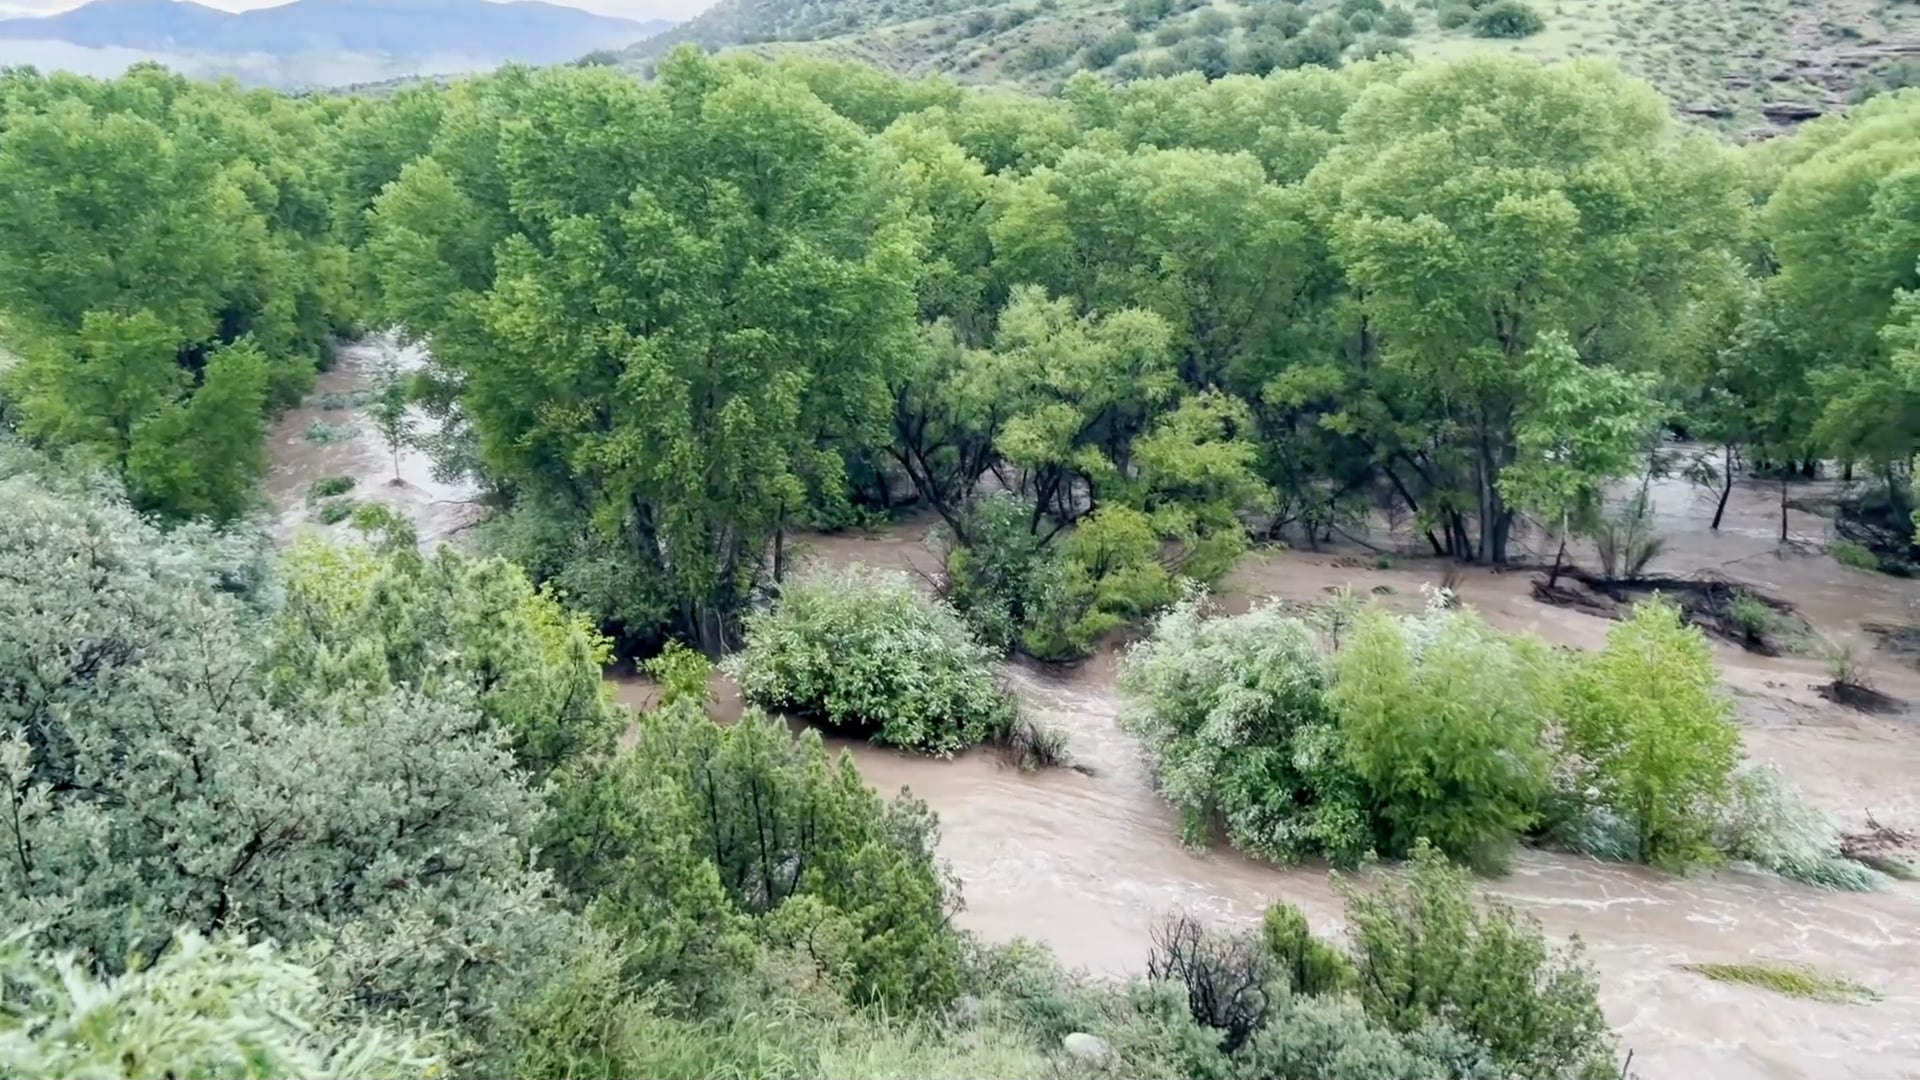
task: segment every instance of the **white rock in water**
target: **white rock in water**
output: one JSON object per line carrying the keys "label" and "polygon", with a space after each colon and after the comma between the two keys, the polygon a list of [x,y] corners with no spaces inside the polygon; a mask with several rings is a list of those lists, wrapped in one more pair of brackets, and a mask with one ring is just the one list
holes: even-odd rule
{"label": "white rock in water", "polygon": [[1106,1041],[1094,1035],[1082,1032],[1075,1032],[1063,1037],[1063,1048],[1070,1055],[1079,1060],[1096,1063],[1104,1061],[1109,1056],[1109,1048]]}

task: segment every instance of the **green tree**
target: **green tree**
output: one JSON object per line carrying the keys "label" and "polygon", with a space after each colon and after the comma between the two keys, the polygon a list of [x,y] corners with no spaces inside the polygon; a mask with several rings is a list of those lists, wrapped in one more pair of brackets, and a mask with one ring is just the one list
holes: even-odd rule
{"label": "green tree", "polygon": [[1396,616],[1376,609],[1365,614],[1333,660],[1332,708],[1338,717],[1347,760],[1371,793],[1392,852],[1408,852],[1424,839],[1442,851],[1482,866],[1499,865],[1519,834],[1536,822],[1548,766],[1539,744],[1557,695],[1558,671],[1555,658],[1540,641],[1498,635],[1472,611],[1434,608],[1420,616]]}
{"label": "green tree", "polygon": [[1569,536],[1590,530],[1598,521],[1608,486],[1630,472],[1642,459],[1653,432],[1657,406],[1648,380],[1607,366],[1585,366],[1565,338],[1556,334],[1541,339],[1528,354],[1523,378],[1530,385],[1529,402],[1516,412],[1514,423],[1514,459],[1499,480],[1507,504],[1533,512],[1560,534],[1560,544],[1548,580],[1549,588],[1556,583]]}
{"label": "green tree", "polygon": [[1845,117],[1814,125],[1786,145],[1758,157],[1757,168],[1772,184],[1759,220],[1777,274],[1765,284],[1774,305],[1778,349],[1787,355],[1791,367],[1808,372],[1808,407],[1816,413],[1809,449],[1872,468],[1894,499],[1905,500],[1905,485],[1897,474],[1912,457],[1920,400],[1893,362],[1898,332],[1888,337],[1902,292],[1920,288],[1920,183],[1911,157],[1920,120],[1920,95],[1903,92],[1877,96]]}
{"label": "green tree", "polygon": [[1558,331],[1586,363],[1623,364],[1622,357],[1660,355],[1668,318],[1685,306],[1690,271],[1700,252],[1725,248],[1739,233],[1744,203],[1737,175],[1722,149],[1678,131],[1658,96],[1605,68],[1579,63],[1551,68],[1516,59],[1482,58],[1408,72],[1371,86],[1344,118],[1346,141],[1323,161],[1312,180],[1331,249],[1357,305],[1360,356],[1379,406],[1357,417],[1382,451],[1414,460],[1429,490],[1428,516],[1444,527],[1453,553],[1493,563],[1505,560],[1513,515],[1499,481],[1516,458],[1516,424],[1542,390],[1528,379],[1525,358],[1543,336]]}
{"label": "green tree", "polygon": [[817,732],[795,736],[782,722],[753,711],[733,725],[714,725],[693,701],[682,701],[641,716],[634,746],[604,772],[591,765],[583,777],[563,784],[553,850],[560,877],[596,900],[600,917],[636,942],[646,976],[680,978],[710,996],[729,973],[725,958],[740,966],[741,932],[750,930],[776,945],[795,946],[850,1000],[909,1010],[945,1007],[960,990],[960,943],[949,922],[954,896],[933,855],[934,820],[924,805],[903,797],[887,804],[868,788],[846,756],[831,761]]}
{"label": "green tree", "polygon": [[1597,801],[1628,823],[1636,838],[1636,857],[1643,863],[1681,869],[1694,862],[1714,860],[1713,831],[1728,798],[1740,742],[1708,643],[1698,629],[1685,625],[1671,603],[1651,602],[1636,606],[1631,619],[1610,629],[1605,649],[1577,660],[1571,669],[1565,726],[1571,750],[1592,769],[1585,781],[1597,789]]}
{"label": "green tree", "polygon": [[126,464],[127,482],[137,501],[177,517],[205,517],[223,521],[232,520],[259,503],[258,485],[266,474],[266,412],[271,372],[268,359],[250,337],[211,350],[198,387],[183,405],[175,404],[148,416],[140,426]]}
{"label": "green tree", "polygon": [[326,337],[351,319],[355,307],[336,215],[341,203],[326,106],[183,79],[142,64],[115,80],[94,81],[22,72],[0,86],[0,183],[16,194],[0,212],[0,300],[7,348],[27,358],[9,377],[27,437],[50,448],[75,450],[121,471],[142,507],[175,518],[206,514],[229,519],[247,509],[260,472],[264,409],[291,404],[309,386]]}
{"label": "green tree", "polygon": [[402,483],[400,468],[400,452],[413,445],[415,424],[411,413],[412,395],[410,380],[400,368],[396,357],[387,354],[382,356],[373,371],[372,400],[369,411],[375,427],[392,458],[394,484]]}
{"label": "green tree", "polygon": [[388,306],[408,330],[431,337],[442,376],[456,385],[487,473],[527,495],[550,497],[619,541],[619,554],[664,586],[672,626],[712,653],[737,639],[737,621],[761,573],[769,543],[812,488],[841,489],[845,463],[836,446],[878,443],[888,414],[887,374],[913,344],[915,231],[871,141],[793,80],[765,71],[726,67],[684,49],[660,64],[658,84],[643,85],[601,68],[504,75],[482,86],[446,120],[433,152],[379,197],[374,234]]}

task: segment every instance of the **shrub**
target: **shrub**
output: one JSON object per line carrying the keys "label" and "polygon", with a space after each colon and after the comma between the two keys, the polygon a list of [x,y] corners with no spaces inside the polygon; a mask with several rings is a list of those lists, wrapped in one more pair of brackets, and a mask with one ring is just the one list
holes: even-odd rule
{"label": "shrub", "polygon": [[684,700],[642,716],[631,749],[611,760],[570,771],[559,789],[548,852],[558,878],[581,896],[594,897],[593,912],[634,951],[633,973],[648,982],[663,980],[691,1004],[710,1004],[727,993],[726,977],[743,969],[753,948],[746,927],[777,946],[800,945],[819,976],[855,1003],[876,1003],[894,1011],[944,1008],[960,990],[960,943],[947,918],[955,899],[934,855],[936,821],[923,804],[905,797],[885,802],[867,786],[846,756],[830,761],[819,732],[795,734],[779,721],[752,710],[734,725],[714,725],[696,703]]}
{"label": "shrub", "polygon": [[1475,37],[1517,39],[1527,37],[1544,29],[1545,23],[1536,10],[1522,0],[1497,0],[1479,9],[1472,19]]}
{"label": "shrub", "polygon": [[1385,10],[1385,5],[1382,0],[1341,0],[1338,9],[1342,16],[1350,17],[1356,13],[1379,14]]}
{"label": "shrub", "polygon": [[71,956],[31,952],[25,934],[16,931],[0,943],[0,984],[6,988],[6,1009],[0,1012],[0,1073],[21,1080],[60,1080],[83,1076],[219,1077],[252,1080],[320,1080],[325,1077],[416,1077],[433,1074],[441,1067],[417,1036],[387,1031],[362,1022],[326,1025],[334,1006],[315,973],[263,944],[249,946],[237,938],[212,942],[185,930],[151,966],[99,982]]}
{"label": "shrub", "polygon": [[1584,785],[1597,793],[1597,801],[1633,828],[1637,861],[1675,869],[1716,858],[1711,833],[1721,813],[1739,751],[1739,735],[1731,721],[1731,706],[1720,690],[1711,649],[1700,631],[1682,623],[1677,607],[1657,601],[1638,605],[1629,620],[1611,627],[1604,650],[1575,660],[1566,707],[1566,729],[1571,749],[1592,767]]}
{"label": "shrub", "polygon": [[1313,30],[1291,38],[1282,51],[1279,66],[1284,69],[1294,69],[1311,66],[1331,68],[1338,67],[1344,46],[1338,38],[1319,30]]}
{"label": "shrub", "polygon": [[333,425],[321,420],[314,420],[303,435],[307,441],[319,445],[329,445],[354,439],[360,434],[359,429],[351,424],[343,425]]}
{"label": "shrub", "polygon": [[1128,700],[1121,722],[1149,747],[1158,789],[1179,810],[1185,842],[1199,845],[1215,827],[1224,826],[1230,844],[1253,855],[1288,863],[1317,854],[1343,866],[1357,862],[1372,845],[1363,797],[1346,764],[1341,734],[1326,704],[1327,675],[1306,625],[1267,606],[1233,618],[1209,618],[1210,607],[1196,594],[1157,619],[1151,637],[1130,649],[1120,670],[1120,689]]}
{"label": "shrub", "polygon": [[980,641],[1003,652],[1018,644],[1037,563],[1043,560],[1043,553],[1029,527],[1032,503],[1005,492],[982,499],[968,509],[965,521],[968,544],[948,546],[944,596],[964,618]]}
{"label": "shrub", "polygon": [[1407,37],[1414,33],[1416,26],[1416,21],[1412,12],[1405,7],[1398,4],[1385,8],[1384,14],[1376,28],[1395,37]]}
{"label": "shrub", "polygon": [[1473,9],[1465,4],[1446,3],[1439,8],[1437,17],[1438,23],[1443,29],[1455,29],[1465,26],[1473,21],[1475,16]]}
{"label": "shrub", "polygon": [[1539,641],[1498,635],[1469,610],[1434,609],[1416,617],[1395,616],[1378,610],[1363,615],[1350,640],[1335,657],[1331,702],[1344,737],[1347,759],[1373,795],[1375,813],[1386,823],[1391,850],[1404,853],[1425,837],[1443,851],[1481,866],[1498,866],[1517,834],[1536,822],[1548,766],[1539,744],[1559,678],[1555,656]]}
{"label": "shrub", "polygon": [[1202,36],[1184,39],[1170,51],[1169,56],[1179,69],[1196,71],[1209,79],[1217,79],[1227,74],[1231,68],[1227,44],[1224,38],[1216,36]]}
{"label": "shrub", "polygon": [[1597,999],[1597,986],[1591,969],[1583,962],[1577,938],[1567,949],[1550,951],[1537,924],[1496,901],[1477,906],[1469,877],[1424,843],[1414,850],[1406,873],[1368,892],[1342,882],[1361,1004],[1367,1013],[1397,1032],[1414,1033],[1441,1023],[1481,1043],[1505,1072],[1527,1077],[1613,1077],[1613,1043]]}
{"label": "shrub", "polygon": [[1220,1032],[1224,1050],[1232,1054],[1265,1020],[1269,1004],[1268,987],[1275,971],[1275,961],[1260,939],[1249,933],[1224,933],[1207,928],[1191,916],[1177,915],[1163,919],[1150,933],[1152,945],[1147,964],[1148,979],[1177,983],[1185,988],[1189,1012],[1197,1023]]}
{"label": "shrub", "polygon": [[1350,48],[1349,53],[1350,58],[1356,61],[1399,55],[1407,55],[1407,47],[1395,37],[1379,33],[1368,33],[1359,37]]}
{"label": "shrub", "polygon": [[1044,71],[1061,66],[1069,55],[1067,48],[1056,43],[1036,42],[1014,50],[1006,59],[1003,66],[1004,71],[1010,74],[1029,74]]}
{"label": "shrub", "polygon": [[1166,17],[1171,11],[1171,0],[1127,0],[1124,10],[1129,25],[1135,30],[1144,30],[1153,26]]}
{"label": "shrub", "polygon": [[1653,532],[1650,505],[1645,492],[1640,492],[1619,511],[1602,519],[1594,534],[1594,540],[1603,578],[1612,581],[1639,578],[1651,562],[1665,548],[1665,540]]}
{"label": "shrub", "polygon": [[1355,976],[1353,964],[1339,948],[1314,936],[1303,913],[1288,904],[1277,902],[1268,907],[1263,917],[1262,940],[1277,967],[1276,975],[1291,993],[1314,996],[1341,993],[1352,986]]}
{"label": "shrub", "polygon": [[948,754],[1003,732],[1014,719],[1014,702],[996,681],[991,654],[949,607],[920,593],[904,577],[858,568],[789,580],[775,608],[747,619],[747,648],[727,660],[746,700],[767,708],[788,710],[835,727],[871,733],[876,742],[929,753]]}
{"label": "shrub", "polygon": [[1089,45],[1081,53],[1081,66],[1091,70],[1106,68],[1125,55],[1134,51],[1138,46],[1138,38],[1132,30],[1123,28],[1113,31]]}
{"label": "shrub", "polygon": [[1024,771],[1069,766],[1073,764],[1066,734],[1057,727],[1037,723],[1029,719],[1022,718],[1014,722],[1003,738],[1001,748],[1005,758]]}
{"label": "shrub", "polygon": [[1193,36],[1206,37],[1224,35],[1233,28],[1233,18],[1219,8],[1210,6],[1197,11],[1188,21]]}
{"label": "shrub", "polygon": [[1356,36],[1365,34],[1375,30],[1375,16],[1369,12],[1359,11],[1348,17],[1346,23],[1347,31]]}
{"label": "shrub", "polygon": [[1021,640],[1024,650],[1040,660],[1065,660],[1088,654],[1103,635],[1146,616],[1178,599],[1178,588],[1172,576],[1159,561],[1160,539],[1147,517],[1131,507],[1114,504],[1103,507],[1079,523],[1060,546],[1057,555],[1038,564],[1027,585],[1026,618]]}
{"label": "shrub", "polygon": [[1237,1076],[1250,1080],[1500,1080],[1501,1075],[1483,1050],[1455,1032],[1429,1027],[1403,1037],[1371,1020],[1358,1004],[1344,999],[1303,997],[1286,1000],[1237,1057]]}
{"label": "shrub", "polygon": [[355,482],[352,476],[338,475],[318,478],[310,486],[307,499],[314,501],[342,495],[353,489]]}
{"label": "shrub", "polygon": [[[569,922],[541,903],[548,883],[528,865],[545,806],[482,704],[460,693],[364,683],[363,672],[390,666],[373,641],[324,637],[305,652],[325,680],[291,682],[260,656],[281,637],[217,589],[205,557],[184,549],[195,531],[161,532],[117,501],[60,499],[14,476],[0,484],[0,679],[13,723],[0,737],[0,771],[10,805],[7,847],[30,855],[0,862],[0,917],[13,927],[44,921],[49,946],[87,950],[108,974],[153,962],[182,925],[206,932],[237,924],[290,946],[324,938],[334,946],[315,963],[330,989],[358,1008],[431,1016],[434,1024],[481,1020],[542,963],[549,937]],[[338,592],[299,594],[290,583],[285,608],[338,603]],[[413,682],[413,666],[396,654],[394,680]],[[382,628],[395,641],[420,630],[395,621]],[[283,705],[268,696],[269,682],[290,690]],[[538,651],[504,639],[501,653]]]}

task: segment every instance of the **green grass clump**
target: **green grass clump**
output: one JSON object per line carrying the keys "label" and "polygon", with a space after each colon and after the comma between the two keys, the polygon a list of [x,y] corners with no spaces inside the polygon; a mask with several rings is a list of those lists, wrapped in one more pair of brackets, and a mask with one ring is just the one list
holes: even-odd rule
{"label": "green grass clump", "polygon": [[1775,619],[1772,610],[1763,602],[1749,593],[1742,591],[1734,595],[1729,605],[1728,614],[1733,625],[1743,636],[1746,644],[1754,646],[1763,644],[1775,628]]}
{"label": "green grass clump", "polygon": [[1822,972],[1809,966],[1765,963],[1706,963],[1681,965],[1684,969],[1721,982],[1742,983],[1769,989],[1787,996],[1840,1003],[1853,1003],[1878,999],[1872,990],[1843,976]]}
{"label": "green grass clump", "polygon": [[350,440],[359,436],[359,429],[351,424],[335,425],[316,419],[305,432],[305,440],[320,445],[329,445]]}
{"label": "green grass clump", "polygon": [[1880,567],[1880,560],[1873,552],[1864,546],[1848,540],[1836,540],[1830,547],[1830,553],[1836,561],[1847,567],[1870,571],[1878,571]]}

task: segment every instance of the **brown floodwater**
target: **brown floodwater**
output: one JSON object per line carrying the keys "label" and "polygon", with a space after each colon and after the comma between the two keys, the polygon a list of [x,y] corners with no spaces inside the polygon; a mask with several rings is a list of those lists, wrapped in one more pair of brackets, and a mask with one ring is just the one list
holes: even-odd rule
{"label": "brown floodwater", "polygon": [[[1600,974],[1603,1004],[1645,1080],[1920,1078],[1920,884],[1892,882],[1868,894],[1829,893],[1736,868],[1681,877],[1555,853],[1529,851],[1486,889],[1539,918],[1552,935],[1579,935]],[[1094,770],[1024,774],[982,751],[941,762],[842,741],[866,777],[883,793],[909,788],[941,815],[941,852],[964,884],[962,924],[994,940],[1024,937],[1047,943],[1070,965],[1117,974],[1141,969],[1149,926],[1165,912],[1185,909],[1221,923],[1251,923],[1273,899],[1298,905],[1326,932],[1340,929],[1340,901],[1323,868],[1275,868],[1221,849],[1199,852],[1182,847],[1174,818],[1154,792],[1136,741],[1118,729],[1113,656],[1061,670],[1011,663],[1006,676],[1034,716],[1067,731],[1075,758]],[[1818,656],[1764,657],[1716,644],[1750,757],[1776,764],[1841,824],[1859,824],[1869,812],[1889,826],[1920,831],[1920,736],[1912,710],[1874,718],[1825,702],[1812,688],[1826,677]],[[1651,569],[1668,573],[1714,571],[1792,601],[1825,639],[1872,649],[1861,624],[1916,622],[1920,584],[1844,569],[1816,550],[1828,538],[1825,518],[1790,511],[1791,546],[1779,551],[1777,490],[1764,484],[1738,489],[1719,533],[1706,531],[1713,500],[1681,482],[1663,482],[1652,493],[1657,527],[1668,543]],[[302,434],[316,413],[301,409],[276,429],[273,491],[283,537],[301,528],[311,479],[340,471],[360,478],[362,496],[381,498],[421,518],[424,538],[451,536],[474,519],[470,491],[432,486],[423,459],[402,458],[403,489],[386,491],[392,465],[370,430],[354,443],[315,448]],[[1350,549],[1333,554],[1265,549],[1248,557],[1221,590],[1231,611],[1266,597],[1313,604],[1343,584],[1392,605],[1416,606],[1422,582],[1438,581],[1444,566],[1402,553],[1378,566],[1372,554]],[[1610,625],[1601,618],[1533,601],[1526,572],[1465,571],[1458,592],[1494,624],[1581,648],[1598,646]],[[1865,984],[1879,999],[1854,1006],[1800,1000],[1690,974],[1682,963],[1763,961],[1811,964]],[[931,569],[924,521],[873,534],[811,537],[796,545],[801,561]],[[1920,674],[1883,654],[1872,668],[1877,687],[1905,701],[1920,701]],[[332,388],[350,387],[372,352],[322,378]],[[652,698],[645,682],[624,678],[616,696],[639,707]],[[1417,550],[1410,537],[1381,535],[1369,541],[1397,553]],[[1795,484],[1795,498],[1818,494],[1823,485]],[[738,711],[737,697],[725,693],[720,711]]]}
{"label": "brown floodwater", "polygon": [[[350,528],[344,523],[322,524],[308,493],[315,480],[346,475],[357,481],[349,496],[358,502],[380,502],[413,520],[423,544],[434,544],[453,537],[483,517],[476,487],[464,482],[443,482],[434,476],[432,457],[417,447],[402,447],[396,457],[388,448],[363,407],[321,408],[328,397],[341,398],[368,387],[375,367],[385,357],[392,357],[404,372],[418,368],[425,360],[425,352],[388,334],[363,339],[337,350],[332,368],[320,374],[314,392],[303,405],[282,415],[269,433],[271,466],[267,483],[275,540],[286,545],[304,530],[337,535]],[[352,433],[327,443],[311,437],[316,423]],[[415,432],[429,431],[431,419],[413,409],[411,418]]]}

